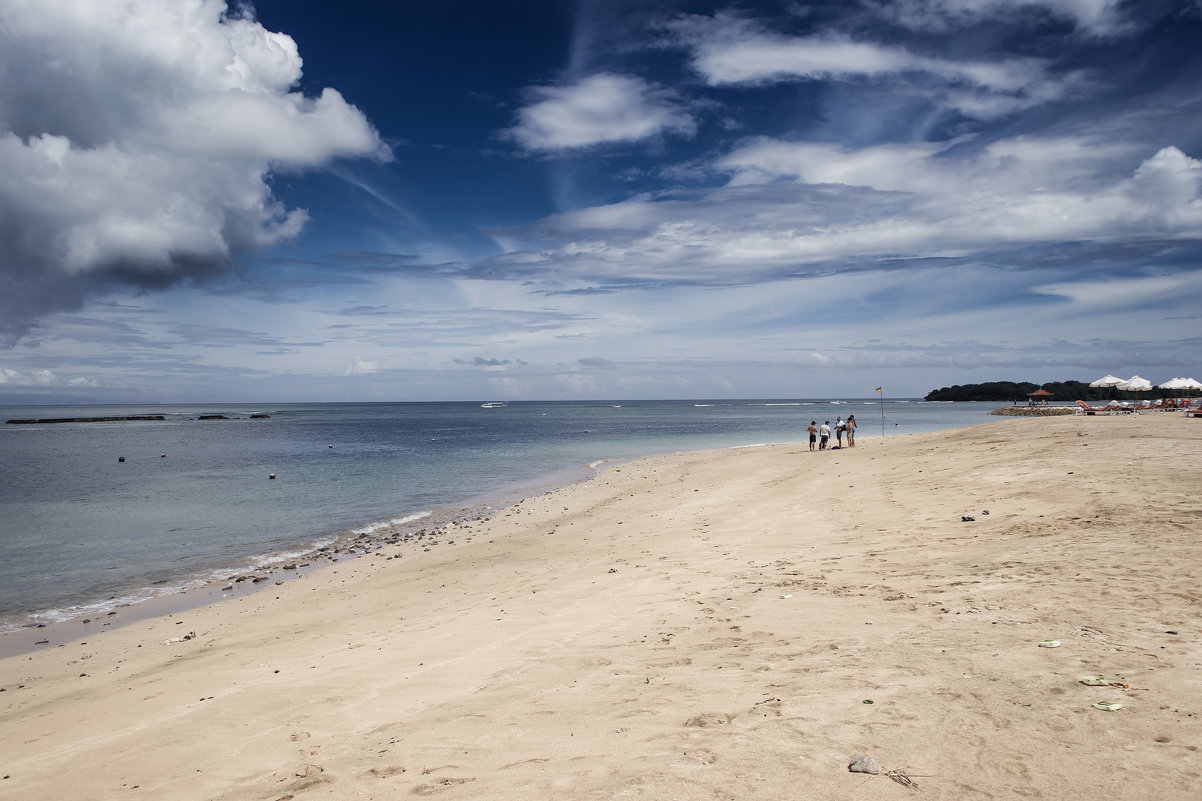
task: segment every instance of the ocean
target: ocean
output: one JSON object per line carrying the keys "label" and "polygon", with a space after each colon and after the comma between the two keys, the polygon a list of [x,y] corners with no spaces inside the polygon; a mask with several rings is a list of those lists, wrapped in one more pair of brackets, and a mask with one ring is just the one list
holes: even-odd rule
{"label": "ocean", "polygon": [[803,441],[807,423],[856,414],[859,439],[952,428],[1000,419],[986,416],[996,404],[864,399],[791,401],[747,400],[555,402],[515,402],[492,408],[473,403],[279,404],[0,407],[2,419],[161,416],[162,420],[142,421],[0,424],[0,631],[94,613],[298,557],[389,523],[424,520],[462,507],[500,506],[527,496],[588,478],[606,463],[673,452]]}

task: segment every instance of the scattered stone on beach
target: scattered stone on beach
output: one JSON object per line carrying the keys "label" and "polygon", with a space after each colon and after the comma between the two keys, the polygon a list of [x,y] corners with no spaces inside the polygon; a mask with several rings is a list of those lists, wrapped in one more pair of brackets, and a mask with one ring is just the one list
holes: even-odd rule
{"label": "scattered stone on beach", "polygon": [[881,773],[881,768],[878,762],[870,756],[864,755],[857,755],[853,757],[848,766],[849,772],[871,774],[875,775]]}
{"label": "scattered stone on beach", "polygon": [[163,641],[163,645],[174,644],[194,639],[197,636],[194,630],[190,630],[180,637],[173,637]]}

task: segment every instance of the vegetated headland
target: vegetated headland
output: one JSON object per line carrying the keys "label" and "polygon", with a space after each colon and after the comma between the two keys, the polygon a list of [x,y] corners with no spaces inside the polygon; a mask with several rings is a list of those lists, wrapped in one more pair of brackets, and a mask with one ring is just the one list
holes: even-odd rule
{"label": "vegetated headland", "polygon": [[[1042,398],[1049,402],[1064,402],[1108,400],[1121,391],[1103,387],[1095,388],[1077,380],[1041,383],[1000,381],[950,386],[932,390],[923,399],[927,401],[1012,401],[1026,402],[1030,394],[1041,388],[1051,394]],[[1125,393],[1117,397],[1128,397]],[[1199,393],[1192,391],[1191,396]]]}

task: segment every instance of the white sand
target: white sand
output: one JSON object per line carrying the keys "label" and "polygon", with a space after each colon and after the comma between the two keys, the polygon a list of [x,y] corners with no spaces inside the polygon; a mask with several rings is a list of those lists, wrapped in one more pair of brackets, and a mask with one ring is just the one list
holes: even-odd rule
{"label": "white sand", "polygon": [[[955,431],[862,441],[857,448],[815,453],[800,445],[669,456],[614,468],[590,482],[529,500],[434,547],[396,546],[244,597],[91,635],[89,640],[0,660],[0,799],[387,799],[423,795],[475,799],[1048,798],[1202,799],[1202,634],[1199,614],[1202,597],[1202,420],[1150,415],[1001,421]],[[862,753],[911,776],[920,789],[846,770],[850,756]],[[1082,686],[1080,675],[1101,673],[1132,688]],[[1091,708],[1099,700],[1120,700],[1119,712]],[[189,630],[198,637],[167,644]]]}

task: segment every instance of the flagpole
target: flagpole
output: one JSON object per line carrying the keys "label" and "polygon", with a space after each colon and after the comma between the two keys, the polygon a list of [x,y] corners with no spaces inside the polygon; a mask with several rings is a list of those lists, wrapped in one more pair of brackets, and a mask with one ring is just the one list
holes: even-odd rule
{"label": "flagpole", "polygon": [[880,395],[881,430],[882,437],[885,437],[885,415],[883,403],[884,394],[883,385],[876,390]]}

